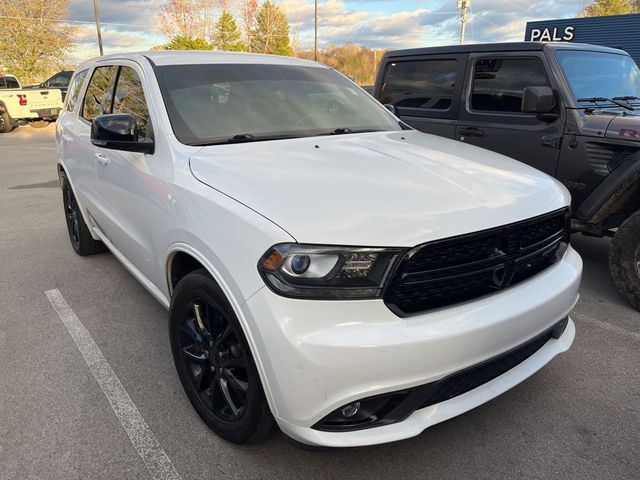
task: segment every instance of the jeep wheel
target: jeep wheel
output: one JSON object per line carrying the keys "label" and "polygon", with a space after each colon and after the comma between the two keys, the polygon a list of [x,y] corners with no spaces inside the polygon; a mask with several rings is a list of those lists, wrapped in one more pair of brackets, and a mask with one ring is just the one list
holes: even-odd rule
{"label": "jeep wheel", "polygon": [[14,127],[12,122],[11,119],[6,111],[0,113],[0,133],[8,133],[12,131]]}
{"label": "jeep wheel", "polygon": [[63,207],[64,205],[65,218],[71,243],[74,250],[79,256],[86,256],[99,253],[106,251],[106,247],[102,242],[94,240],[90,233],[81,213],[71,186],[63,174],[62,179]]}
{"label": "jeep wheel", "polygon": [[609,262],[611,275],[616,286],[622,294],[636,309],[640,310],[640,210],[627,219],[618,229],[613,239],[609,255]]}
{"label": "jeep wheel", "polygon": [[222,291],[205,270],[199,270],[185,276],[177,285],[172,297],[169,315],[170,342],[177,371],[186,394],[196,411],[207,425],[220,436],[232,442],[240,444],[259,441],[270,432],[274,423],[250,349],[238,320]]}

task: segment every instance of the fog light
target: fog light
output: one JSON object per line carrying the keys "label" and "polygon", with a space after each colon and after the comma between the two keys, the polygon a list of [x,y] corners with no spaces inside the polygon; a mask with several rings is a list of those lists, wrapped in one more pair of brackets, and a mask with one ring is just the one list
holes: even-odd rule
{"label": "fog light", "polygon": [[341,411],[342,415],[346,418],[350,418],[352,417],[359,411],[360,407],[360,402],[356,402],[352,404],[350,404],[341,409]]}

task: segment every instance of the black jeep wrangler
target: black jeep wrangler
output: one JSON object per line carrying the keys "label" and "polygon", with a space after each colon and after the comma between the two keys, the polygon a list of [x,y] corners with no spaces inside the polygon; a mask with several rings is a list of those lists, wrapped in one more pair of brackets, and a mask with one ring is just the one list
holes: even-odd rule
{"label": "black jeep wrangler", "polygon": [[388,52],[383,57],[374,89],[374,96],[408,124],[422,131],[463,141],[507,155],[556,177],[570,190],[573,198],[573,230],[588,235],[613,237],[609,258],[611,275],[617,287],[635,308],[640,310],[640,69],[629,55],[620,50],[583,44],[526,42],[509,44],[485,44],[415,49]]}

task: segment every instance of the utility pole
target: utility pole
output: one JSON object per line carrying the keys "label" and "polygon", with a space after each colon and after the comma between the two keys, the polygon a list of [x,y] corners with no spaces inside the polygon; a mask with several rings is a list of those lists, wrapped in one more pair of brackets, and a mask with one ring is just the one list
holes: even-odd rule
{"label": "utility pole", "polygon": [[471,0],[457,0],[457,7],[460,12],[461,20],[460,44],[460,45],[464,44],[465,31],[466,23],[467,19],[466,19],[468,11],[471,6]]}
{"label": "utility pole", "polygon": [[103,48],[101,32],[100,23],[100,17],[99,13],[98,0],[93,0],[94,9],[96,26],[97,32],[98,43],[99,45],[100,56],[103,56]]}
{"label": "utility pole", "polygon": [[315,0],[314,5],[314,60],[317,61],[318,59],[318,50],[317,46],[318,32],[318,2],[319,1]]}

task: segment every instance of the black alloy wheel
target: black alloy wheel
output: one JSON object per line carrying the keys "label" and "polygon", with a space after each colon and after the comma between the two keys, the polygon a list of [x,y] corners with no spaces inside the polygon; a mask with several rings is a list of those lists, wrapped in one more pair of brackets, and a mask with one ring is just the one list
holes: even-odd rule
{"label": "black alloy wheel", "polygon": [[61,174],[61,183],[63,199],[64,214],[70,240],[74,251],[79,255],[84,256],[96,254],[106,251],[105,245],[100,241],[93,238],[84,220],[79,206],[72,188],[67,179],[66,175],[63,171]]}
{"label": "black alloy wheel", "polygon": [[63,197],[66,221],[70,238],[72,245],[76,251],[79,249],[80,239],[80,215],[77,203],[74,195],[68,182],[63,182]]}
{"label": "black alloy wheel", "polygon": [[274,421],[265,397],[260,377],[248,344],[239,321],[221,289],[206,270],[199,270],[188,274],[178,282],[172,296],[169,317],[170,339],[175,365],[184,390],[197,413],[212,430],[225,439],[240,444],[255,442],[265,437],[273,429]]}
{"label": "black alloy wheel", "polygon": [[179,340],[183,359],[187,367],[191,383],[209,410],[222,421],[232,422],[242,417],[246,408],[248,388],[248,368],[246,355],[232,328],[222,312],[202,298],[195,298],[181,321],[181,332]]}

